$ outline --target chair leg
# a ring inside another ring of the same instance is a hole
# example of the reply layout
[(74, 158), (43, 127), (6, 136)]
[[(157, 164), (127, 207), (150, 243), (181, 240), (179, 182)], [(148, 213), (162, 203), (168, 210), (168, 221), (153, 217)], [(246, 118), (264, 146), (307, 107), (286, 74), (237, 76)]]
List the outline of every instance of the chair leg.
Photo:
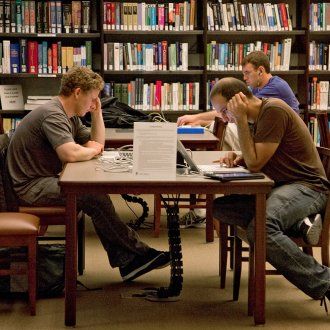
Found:
[(78, 237), (77, 241), (78, 247), (78, 274), (82, 276), (85, 268), (85, 215), (83, 212), (77, 224), (77, 231)]
[(306, 247), (303, 247), (303, 251), (307, 254), (311, 256), (313, 256), (313, 248), (310, 246)]
[(330, 263), (329, 260), (329, 250), (327, 246), (322, 246), (321, 249), (321, 256), (322, 264), (325, 266), (329, 267)]
[(233, 270), (234, 268), (234, 227), (233, 225), (229, 225), (229, 234), (228, 238), (230, 257), (230, 261), (229, 266), (230, 264), (230, 269)]
[(30, 314), (33, 316), (37, 315), (36, 314), (36, 243), (37, 245), (36, 236), (31, 236), (29, 240), (28, 247), (28, 290), (29, 300)]
[(220, 288), (225, 288), (226, 277), (227, 265), (227, 261), (228, 241), (228, 225), (224, 223), (219, 222), (220, 229), (219, 244), (219, 260), (220, 280)]
[(251, 244), (249, 247), (249, 267), (248, 272), (249, 270), (248, 279), (248, 315), (252, 317), (254, 310), (254, 296), (255, 286), (254, 267), (254, 262), (255, 264), (254, 255), (254, 246)]
[(212, 195), (207, 194), (209, 195), (206, 195), (206, 242), (213, 242), (214, 240), (214, 235), (213, 216), (212, 208), (214, 197), (214, 195), (210, 194)]
[(161, 210), (161, 195), (159, 194), (155, 194), (154, 197), (154, 237), (159, 237), (160, 232), (160, 228)]
[(233, 290), (233, 301), (237, 301), (239, 297), (239, 293), (241, 276), (242, 260), (242, 241), (239, 237), (235, 236), (234, 237), (234, 265)]

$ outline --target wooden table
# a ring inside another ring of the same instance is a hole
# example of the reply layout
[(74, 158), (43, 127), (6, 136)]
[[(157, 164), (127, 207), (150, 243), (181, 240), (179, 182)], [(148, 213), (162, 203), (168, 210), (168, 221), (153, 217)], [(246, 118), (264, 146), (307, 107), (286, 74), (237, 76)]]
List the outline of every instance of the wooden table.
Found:
[[(78, 195), (87, 193), (122, 194), (126, 193), (135, 194), (176, 194), (205, 193), (209, 199), (215, 194), (256, 194), (255, 239), (255, 280), (257, 284), (255, 292), (255, 301), (254, 316), (255, 324), (265, 324), (265, 219), (266, 195), (272, 189), (273, 181), (268, 178), (248, 181), (235, 181), (222, 183), (199, 176), (177, 176), (173, 181), (146, 181), (136, 180), (131, 173), (112, 173), (96, 170), (97, 159), (85, 162), (69, 163), (65, 167), (59, 180), (60, 187), (67, 197), (66, 204), (67, 212), (66, 235), (65, 292), (65, 325), (73, 327), (76, 323), (76, 290), (77, 268), (77, 248), (76, 199)], [(193, 153), (195, 159), (198, 164), (210, 164), (216, 155), (219, 156), (219, 152), (198, 151)]]
[[(209, 131), (205, 130), (203, 134), (178, 134), (178, 137), (182, 142), (186, 148), (193, 150), (216, 150), (219, 142), (219, 139)], [(105, 148), (119, 148), (125, 145), (133, 145), (133, 129), (124, 129), (110, 128), (106, 128), (105, 135)]]

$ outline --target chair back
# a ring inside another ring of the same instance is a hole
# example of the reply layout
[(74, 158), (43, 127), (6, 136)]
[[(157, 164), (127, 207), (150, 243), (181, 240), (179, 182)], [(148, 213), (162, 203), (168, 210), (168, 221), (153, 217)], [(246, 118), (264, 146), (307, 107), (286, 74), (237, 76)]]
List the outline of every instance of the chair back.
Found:
[[(324, 214), (323, 223), (323, 227), (320, 240), (322, 247), (322, 253), (326, 254), (322, 257), (323, 261), (323, 264), (329, 266), (329, 253), (328, 249), (329, 245), (329, 239), (330, 217), (330, 194), (329, 194)], [(318, 152), (322, 163), (326, 173), (328, 180), (330, 180), (330, 150), (329, 148), (321, 147), (317, 147)]]
[(216, 115), (214, 122), (213, 133), (219, 140), (218, 147), (217, 145), (217, 150), (222, 150), (224, 140), (227, 124), (227, 123), (223, 121), (218, 117)]
[(320, 145), (321, 147), (330, 148), (330, 138), (329, 123), (328, 114), (327, 112), (324, 112), (316, 114), (317, 121), (320, 134)]
[(0, 211), (8, 211), (17, 212), (19, 207), (18, 200), (14, 190), (12, 182), (6, 163), (7, 150), (9, 145), (10, 139), (7, 134), (1, 134), (0, 137)]

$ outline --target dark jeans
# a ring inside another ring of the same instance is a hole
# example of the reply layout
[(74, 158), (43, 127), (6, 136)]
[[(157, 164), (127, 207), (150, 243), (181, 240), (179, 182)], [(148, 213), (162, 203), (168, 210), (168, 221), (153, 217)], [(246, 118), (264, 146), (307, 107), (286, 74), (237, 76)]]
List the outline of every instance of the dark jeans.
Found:
[[(104, 248), (107, 252), (110, 264), (113, 267), (125, 266), (137, 256), (146, 254), (149, 248), (145, 243), (141, 242), (136, 232), (121, 221), (114, 208), (112, 201), (108, 195), (94, 194), (88, 194), (77, 196), (77, 210), (82, 211), (91, 217), (96, 231), (102, 243)], [(51, 205), (65, 205), (65, 197), (60, 192), (60, 188), (56, 177), (41, 178), (36, 185), (26, 194), (20, 197), (20, 203), (28, 205), (32, 204), (36, 206)]]
[[(324, 193), (317, 192), (301, 184), (291, 184), (275, 188), (271, 192), (267, 198), (266, 209), (266, 256), (268, 261), (282, 274), (292, 283), (312, 298), (317, 299), (322, 298), (330, 286), (330, 272), (329, 268), (320, 264), (311, 256), (304, 253), (287, 235), (298, 222), (305, 217), (311, 214), (320, 213), (324, 210), (328, 196)], [(250, 221), (254, 218), (255, 210), (255, 198), (251, 195), (231, 195), (215, 199), (213, 206), (214, 218), (229, 224), (236, 224), (241, 226), (247, 228), (249, 242), (253, 242), (254, 238), (254, 221)]]

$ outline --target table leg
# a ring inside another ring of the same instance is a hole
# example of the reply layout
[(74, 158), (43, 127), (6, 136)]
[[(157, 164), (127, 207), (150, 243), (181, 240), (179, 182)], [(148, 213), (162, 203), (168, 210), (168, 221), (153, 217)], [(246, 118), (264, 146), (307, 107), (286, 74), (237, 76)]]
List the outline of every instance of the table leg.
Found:
[(265, 323), (265, 273), (266, 251), (265, 237), (266, 233), (265, 229), (266, 207), (266, 194), (256, 194), (256, 205), (255, 228), (255, 248), (254, 255), (255, 261), (254, 263), (255, 267), (254, 274), (255, 272), (254, 281), (254, 320), (256, 325), (263, 324)]
[(76, 322), (76, 293), (77, 271), (77, 222), (76, 199), (76, 195), (72, 194), (67, 194), (67, 203), (66, 207), (67, 211), (66, 228), (66, 244), (65, 267), (65, 326), (75, 326)]

